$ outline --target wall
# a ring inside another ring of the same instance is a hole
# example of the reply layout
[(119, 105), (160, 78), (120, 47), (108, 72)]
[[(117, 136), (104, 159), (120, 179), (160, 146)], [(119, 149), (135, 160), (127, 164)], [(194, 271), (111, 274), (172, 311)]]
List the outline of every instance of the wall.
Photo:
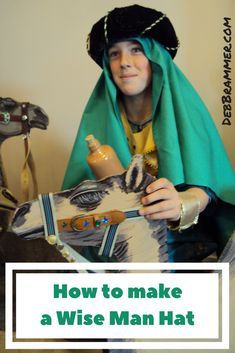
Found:
[[(37, 172), (40, 192), (56, 191), (60, 188), (66, 166), (84, 107), (91, 91), (100, 73), (100, 69), (88, 56), (86, 52), (86, 38), (93, 24), (110, 9), (136, 3), (158, 9), (167, 14), (173, 23), (181, 43), (181, 47), (175, 61), (197, 89), (205, 102), (215, 121), (234, 166), (235, 164), (235, 150), (234, 146), (235, 124), (232, 117), (232, 125), (222, 125), (223, 117), (223, 107), (220, 99), (223, 94), (223, 48), (226, 44), (223, 39), (223, 17), (230, 17), (234, 14), (235, 6), (233, 0), (150, 0), (146, 1), (112, 0), (0, 0), (0, 22), (1, 44), (0, 67), (0, 96), (4, 97), (8, 96), (20, 101), (29, 101), (43, 107), (50, 117), (50, 124), (47, 131), (33, 130), (31, 135), (33, 152), (37, 167)], [(20, 200), (20, 172), (23, 162), (23, 144), (20, 137), (7, 140), (3, 145), (2, 151), (10, 188)], [(234, 71), (231, 75), (234, 81)], [(233, 113), (235, 108), (233, 102)]]

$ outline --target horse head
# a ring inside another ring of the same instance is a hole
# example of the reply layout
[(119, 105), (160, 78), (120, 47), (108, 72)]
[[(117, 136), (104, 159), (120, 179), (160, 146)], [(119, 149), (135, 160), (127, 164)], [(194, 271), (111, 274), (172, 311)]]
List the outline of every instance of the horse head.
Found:
[[(141, 208), (141, 197), (144, 195), (146, 187), (155, 179), (151, 175), (143, 171), (142, 164), (142, 157), (139, 155), (135, 155), (127, 171), (122, 174), (109, 177), (98, 181), (92, 180), (87, 180), (82, 182), (74, 188), (52, 194), (58, 229), (59, 229), (60, 237), (65, 243), (81, 247), (88, 246), (100, 247), (103, 241), (105, 232), (107, 230), (106, 225), (95, 227), (86, 227), (88, 218), (98, 217), (99, 221), (107, 220), (112, 212), (119, 212), (127, 214), (127, 212)], [(128, 220), (121, 222), (118, 227), (118, 233), (114, 253), (120, 261), (155, 261), (159, 261), (162, 254), (161, 260), (166, 259), (166, 225), (165, 221), (151, 221), (139, 216), (134, 220)], [(16, 234), (25, 239), (34, 239), (40, 237), (44, 237), (44, 225), (39, 199), (22, 204), (16, 211), (12, 223), (12, 229)], [(80, 220), (85, 220), (81, 229), (73, 225)]]
[(0, 137), (2, 141), (9, 137), (29, 133), (32, 128), (37, 128), (45, 130), (48, 126), (49, 120), (47, 115), (42, 108), (36, 105), (26, 102), (18, 102), (10, 98), (4, 98), (0, 97)]

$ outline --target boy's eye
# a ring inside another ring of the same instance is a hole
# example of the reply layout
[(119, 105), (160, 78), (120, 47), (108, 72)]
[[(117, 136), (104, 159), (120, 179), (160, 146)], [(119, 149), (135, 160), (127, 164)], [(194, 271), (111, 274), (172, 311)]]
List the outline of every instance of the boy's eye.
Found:
[(131, 50), (134, 54), (135, 53), (143, 52), (143, 49), (141, 47), (137, 46), (133, 47), (132, 46)]
[(118, 51), (114, 50), (110, 51), (109, 51), (108, 55), (110, 59), (114, 58), (118, 56)]

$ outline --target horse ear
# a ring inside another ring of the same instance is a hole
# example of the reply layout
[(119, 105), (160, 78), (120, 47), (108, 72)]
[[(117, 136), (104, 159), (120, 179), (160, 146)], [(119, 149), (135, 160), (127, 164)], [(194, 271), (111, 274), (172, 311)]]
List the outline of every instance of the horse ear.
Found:
[(144, 178), (143, 163), (143, 159), (142, 155), (138, 154), (132, 158), (132, 161), (128, 168), (126, 173), (125, 180), (127, 192), (132, 191), (136, 192), (139, 191), (139, 190)]

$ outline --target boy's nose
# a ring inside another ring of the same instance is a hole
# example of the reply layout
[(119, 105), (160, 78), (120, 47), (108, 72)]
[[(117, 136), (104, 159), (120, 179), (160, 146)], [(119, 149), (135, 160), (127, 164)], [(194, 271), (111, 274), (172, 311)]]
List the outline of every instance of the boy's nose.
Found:
[(127, 53), (122, 53), (120, 59), (120, 65), (122, 68), (129, 67), (131, 66), (131, 62), (130, 57)]

